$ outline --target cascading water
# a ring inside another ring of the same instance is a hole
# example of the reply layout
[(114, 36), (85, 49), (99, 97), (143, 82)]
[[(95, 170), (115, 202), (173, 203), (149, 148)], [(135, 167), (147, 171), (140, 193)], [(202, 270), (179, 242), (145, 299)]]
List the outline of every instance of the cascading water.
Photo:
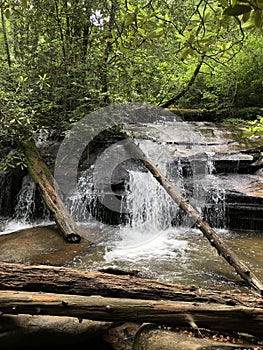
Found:
[[(193, 229), (187, 217), (181, 213), (178, 206), (150, 173), (139, 169), (129, 171), (129, 176), (125, 186), (126, 192), (123, 205), (129, 213), (129, 221), (117, 228), (114, 232), (98, 245), (105, 248), (102, 260), (95, 267), (109, 267), (125, 269), (137, 269), (146, 275), (156, 275), (170, 281), (179, 280), (187, 275), (189, 279), (198, 279), (198, 273), (194, 270), (198, 265), (203, 270), (202, 264), (214, 265), (209, 261), (211, 252), (209, 247), (200, 259), (200, 245), (207, 243), (199, 230)], [(218, 224), (224, 221), (224, 191), (220, 189), (215, 174), (213, 153), (191, 155), (191, 158), (185, 155), (177, 154), (176, 146), (161, 144), (157, 145), (147, 140), (140, 140), (140, 147), (174, 185), (183, 197), (187, 198), (195, 207), (202, 216), (206, 210), (206, 206), (213, 208), (212, 223)], [(193, 264), (189, 263), (192, 258)]]
[[(199, 230), (193, 228), (191, 224), (166, 192), (152, 175), (136, 163), (130, 168), (125, 168), (127, 176), (125, 182), (114, 182), (117, 197), (122, 198), (122, 206), (127, 213), (122, 221), (121, 213), (106, 212), (97, 193), (93, 173), (93, 166), (89, 169), (80, 173), (77, 190), (66, 199), (67, 206), (74, 219), (79, 223), (103, 232), (87, 255), (75, 258), (72, 264), (86, 270), (110, 267), (131, 270), (138, 270), (143, 275), (180, 283), (196, 283), (213, 285), (217, 282), (222, 286), (222, 276), (228, 276), (232, 282), (233, 274), (217, 255)], [(193, 138), (177, 127), (155, 124), (153, 141), (148, 138), (135, 140), (143, 151), (157, 166), (168, 179), (175, 185), (177, 189), (219, 233), (224, 239), (233, 238), (234, 234), (224, 229), (226, 212), (225, 203), (225, 188), (232, 189), (233, 183), (237, 178), (235, 174), (234, 180), (228, 176), (216, 173), (215, 161), (218, 154), (208, 147), (209, 152), (204, 151), (203, 147), (199, 147), (200, 140)], [(33, 183), (29, 177), (25, 177), (22, 188), (17, 197), (17, 205), (15, 209), (15, 218), (19, 224), (12, 231), (22, 228), (21, 222), (30, 226), (36, 226), (35, 218), (44, 218), (45, 214), (39, 212), (39, 206), (36, 202), (37, 192)], [(120, 216), (115, 225), (107, 216)], [(102, 164), (101, 174), (106, 172)], [(99, 220), (108, 222), (103, 226)], [(163, 137), (162, 130), (167, 131)], [(167, 134), (170, 129), (173, 134)], [(238, 177), (239, 184), (242, 177)], [(118, 187), (120, 183), (123, 187)], [(10, 220), (10, 224), (15, 220)]]
[(50, 214), (45, 204), (41, 198), (37, 195), (36, 186), (30, 175), (25, 175), (22, 182), (22, 186), (17, 196), (17, 201), (16, 205), (14, 209), (14, 214), (12, 218), (7, 221), (5, 229), (5, 233), (21, 229), (44, 224), (51, 224)]
[(29, 175), (27, 175), (23, 178), (22, 187), (17, 197), (17, 204), (15, 208), (15, 214), (14, 216), (15, 220), (20, 221), (23, 223), (29, 223), (32, 219), (35, 209), (35, 200), (36, 186), (34, 182)]
[(169, 228), (174, 217), (176, 215), (177, 209), (172, 200), (163, 188), (155, 181), (149, 172), (129, 171), (129, 180), (126, 186), (127, 195), (126, 197), (125, 206), (130, 215), (128, 225), (135, 230), (141, 231), (145, 233), (150, 232), (153, 234), (162, 230)]
[(78, 177), (77, 187), (76, 191), (66, 199), (66, 205), (75, 221), (79, 222), (84, 223), (92, 219), (92, 217), (87, 209), (96, 199), (96, 195), (94, 191), (94, 187), (92, 179), (92, 174), (88, 171), (83, 171), (79, 178)]
[(225, 228), (226, 222), (225, 194), (226, 192), (224, 188), (222, 187), (218, 177), (215, 176), (216, 170), (214, 163), (214, 153), (208, 152), (206, 154), (207, 158), (207, 162), (206, 167), (207, 171), (207, 175), (205, 178), (205, 186), (207, 187), (207, 191), (205, 207), (203, 209), (205, 219), (207, 220), (212, 227)]

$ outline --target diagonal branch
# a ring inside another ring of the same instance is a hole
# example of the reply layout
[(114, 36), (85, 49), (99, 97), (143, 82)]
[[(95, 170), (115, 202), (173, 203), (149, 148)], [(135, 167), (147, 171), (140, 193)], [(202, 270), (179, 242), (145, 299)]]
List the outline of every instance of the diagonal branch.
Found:
[(175, 103), (183, 96), (184, 96), (189, 89), (193, 84), (198, 74), (199, 73), (203, 63), (206, 56), (206, 55), (207, 54), (203, 53), (200, 58), (198, 63), (194, 71), (192, 76), (185, 87), (180, 91), (177, 94), (162, 105), (161, 106), (161, 107), (166, 108), (170, 107), (171, 105)]

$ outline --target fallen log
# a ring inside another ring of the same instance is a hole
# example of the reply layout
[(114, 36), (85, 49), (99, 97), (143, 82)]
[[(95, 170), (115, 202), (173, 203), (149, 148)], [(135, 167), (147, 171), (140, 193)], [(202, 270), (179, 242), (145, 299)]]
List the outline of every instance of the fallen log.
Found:
[(236, 305), (255, 306), (263, 309), (263, 298), (257, 297), (239, 292), (227, 292), (203, 289), (196, 286), (182, 286), (175, 284), (150, 279), (127, 275), (116, 275), (109, 273), (94, 271), (84, 271), (63, 267), (39, 265), (34, 266), (14, 263), (0, 262), (0, 290), (9, 289), (9, 290), (38, 291), (54, 293), (81, 295), (99, 295), (107, 297), (148, 299), (157, 300), (169, 300), (210, 303), (211, 302), (226, 305)]
[(29, 141), (22, 141), (20, 146), (24, 151), (28, 166), (28, 170), (35, 183), (36, 183), (41, 194), (48, 208), (53, 215), (59, 231), (66, 241), (70, 243), (76, 243), (80, 242), (81, 238), (79, 228), (68, 211), (61, 198), (54, 186), (54, 179), (52, 174), (40, 155), (34, 142), (31, 140)]
[(22, 314), (41, 315), (64, 316), (76, 317), (80, 319), (88, 319), (97, 321), (122, 322), (149, 322), (159, 324), (177, 326), (188, 326), (194, 324), (199, 328), (208, 328), (213, 330), (226, 331), (245, 332), (262, 338), (263, 316), (263, 308), (239, 306), (221, 305), (217, 303), (207, 303), (155, 300), (149, 300), (118, 298), (108, 298), (100, 296), (91, 296), (56, 294), (33, 292), (11, 291), (0, 291), (0, 311), (4, 314)]
[(127, 140), (126, 147), (128, 150), (130, 155), (141, 160), (144, 165), (161, 185), (180, 208), (187, 214), (193, 225), (200, 229), (204, 235), (209, 241), (212, 246), (216, 248), (218, 254), (223, 256), (227, 262), (231, 265), (247, 284), (263, 296), (263, 284), (254, 274), (238, 257), (222, 240), (215, 231), (202, 217), (194, 208), (177, 190), (173, 183), (167, 179), (152, 161), (144, 154), (142, 150), (133, 143)]

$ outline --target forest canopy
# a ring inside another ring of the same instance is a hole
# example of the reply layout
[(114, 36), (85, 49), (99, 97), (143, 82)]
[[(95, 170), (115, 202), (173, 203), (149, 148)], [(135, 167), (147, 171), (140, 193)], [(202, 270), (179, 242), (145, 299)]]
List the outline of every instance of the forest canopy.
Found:
[(141, 1), (125, 0), (77, 0), (73, 1), (55, 0), (51, 2), (46, 0), (11, 0), (0, 2), (1, 19), (0, 34), (0, 58), (1, 64), (0, 79), (1, 139), (6, 142), (25, 137), (29, 137), (42, 130), (60, 136), (75, 122), (91, 111), (109, 104), (133, 102), (146, 102), (157, 106), (170, 107), (211, 109), (263, 107), (262, 74), (263, 70), (262, 33), (262, 22), (263, 0), (238, 1), (216, 0), (164, 0)]

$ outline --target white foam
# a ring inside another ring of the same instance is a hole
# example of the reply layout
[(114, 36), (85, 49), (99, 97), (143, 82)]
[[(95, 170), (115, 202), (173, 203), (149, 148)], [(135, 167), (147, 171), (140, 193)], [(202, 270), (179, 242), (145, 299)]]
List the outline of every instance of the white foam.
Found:
[(188, 243), (186, 239), (181, 239), (177, 231), (170, 230), (148, 233), (134, 230), (134, 229), (123, 228), (120, 232), (118, 238), (111, 242), (110, 247), (108, 244), (104, 257), (106, 263), (112, 263), (115, 261), (125, 261), (129, 262), (136, 261), (149, 261), (149, 259), (166, 259), (164, 260), (175, 258), (179, 255), (181, 256), (188, 247)]
[(38, 226), (45, 226), (49, 225), (54, 224), (54, 222), (45, 220), (43, 220), (35, 222), (27, 222), (23, 220), (20, 220), (14, 219), (6, 222), (6, 224), (2, 232), (0, 232), (0, 235), (7, 234), (7, 233), (16, 232), (25, 229), (27, 229)]

